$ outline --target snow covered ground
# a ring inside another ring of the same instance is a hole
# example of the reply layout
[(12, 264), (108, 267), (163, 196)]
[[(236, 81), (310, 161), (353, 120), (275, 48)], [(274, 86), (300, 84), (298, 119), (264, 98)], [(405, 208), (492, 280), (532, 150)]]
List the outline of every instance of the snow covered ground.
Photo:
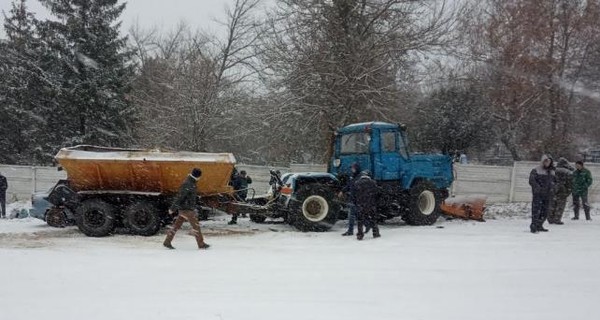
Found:
[(600, 311), (597, 302), (600, 297), (600, 218), (596, 209), (591, 222), (567, 220), (564, 226), (550, 226), (550, 233), (534, 234), (528, 233), (527, 204), (492, 206), (486, 223), (442, 219), (433, 227), (410, 227), (396, 221), (382, 227), (382, 238), (361, 241), (341, 236), (346, 222), (340, 222), (329, 233), (300, 233), (283, 224), (253, 224), (244, 219), (239, 226), (225, 226), (227, 217), (220, 216), (204, 224), (207, 241), (213, 246), (207, 251), (196, 251), (193, 238), (181, 231), (173, 241), (178, 250), (164, 250), (161, 246), (164, 234), (146, 238), (124, 235), (117, 235), (105, 238), (86, 238), (76, 228), (54, 229), (35, 219), (0, 220), (0, 313), (3, 319), (102, 319), (345, 319), (471, 319), (475, 320), (538, 319), (599, 319)]

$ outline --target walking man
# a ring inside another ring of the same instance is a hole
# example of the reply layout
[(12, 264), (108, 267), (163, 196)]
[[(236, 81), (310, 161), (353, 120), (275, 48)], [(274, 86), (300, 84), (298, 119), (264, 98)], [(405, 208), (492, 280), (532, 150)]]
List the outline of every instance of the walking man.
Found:
[(0, 205), (1, 213), (0, 217), (2, 218), (6, 218), (6, 191), (8, 187), (7, 178), (0, 173)]
[(356, 221), (357, 215), (357, 209), (355, 201), (355, 183), (359, 177), (361, 172), (359, 163), (353, 163), (351, 167), (351, 176), (347, 178), (346, 182), (342, 191), (342, 194), (345, 196), (347, 205), (349, 209), (348, 218), (348, 228), (346, 232), (341, 235), (343, 236), (349, 236), (353, 235), (354, 226)]
[(358, 219), (357, 236), (358, 241), (364, 239), (363, 226), (365, 223), (373, 230), (373, 238), (377, 238), (380, 237), (379, 229), (377, 223), (377, 205), (379, 194), (379, 188), (377, 184), (370, 176), (370, 172), (366, 171), (363, 171), (355, 183), (355, 202), (357, 206)]
[(593, 180), (590, 172), (584, 165), (582, 161), (576, 161), (576, 169), (573, 174), (573, 194), (574, 214), (574, 218), (572, 220), (579, 220), (579, 211), (582, 203), (586, 219), (587, 221), (591, 220), (590, 211), (590, 207), (588, 201), (588, 189), (592, 184)]
[(169, 214), (173, 215), (175, 211), (180, 212), (172, 226), (167, 232), (167, 236), (163, 244), (166, 248), (175, 249), (171, 243), (176, 233), (185, 221), (189, 222), (193, 228), (192, 233), (196, 239), (197, 244), (199, 249), (205, 249), (209, 248), (209, 245), (205, 243), (203, 238), (195, 211), (197, 202), (197, 183), (202, 174), (201, 169), (194, 168), (186, 178), (182, 184), (178, 193), (169, 210)]
[(574, 168), (570, 166), (567, 159), (560, 157), (555, 170), (556, 178), (556, 186), (554, 196), (552, 203), (552, 208), (548, 217), (548, 222), (551, 224), (563, 225), (562, 219), (568, 196), (572, 193), (573, 185), (573, 173)]
[(556, 179), (552, 164), (552, 160), (548, 155), (543, 155), (541, 159), (541, 164), (530, 172), (529, 183), (532, 188), (532, 192), (533, 196), (532, 201), (532, 221), (530, 227), (531, 233), (544, 232), (550, 231), (547, 229), (543, 228), (543, 224), (547, 217), (554, 192)]

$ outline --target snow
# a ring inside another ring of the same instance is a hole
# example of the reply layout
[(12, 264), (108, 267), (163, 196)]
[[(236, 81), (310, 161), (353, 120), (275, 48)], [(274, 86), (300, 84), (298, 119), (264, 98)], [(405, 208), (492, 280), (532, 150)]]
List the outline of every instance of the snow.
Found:
[(219, 216), (203, 224), (207, 240), (212, 246), (208, 251), (196, 251), (193, 239), (183, 229), (174, 240), (177, 250), (164, 250), (161, 246), (164, 234), (151, 237), (117, 235), (105, 238), (86, 238), (75, 228), (53, 229), (33, 219), (0, 220), (0, 307), (3, 319), (161, 319), (471, 319), (475, 320), (536, 319), (596, 319), (600, 314), (596, 301), (600, 296), (600, 248), (598, 244), (600, 216), (595, 208), (592, 222), (566, 220), (563, 226), (549, 226), (549, 233), (534, 234), (528, 233), (527, 205), (493, 205), (487, 223), (441, 219), (435, 226), (409, 227), (396, 220), (382, 227), (382, 239), (373, 239), (369, 236), (362, 242), (340, 235), (346, 227), (344, 222), (339, 222), (330, 233), (300, 233), (281, 223), (253, 224), (243, 218), (239, 226), (226, 226), (227, 216)]
[(234, 155), (230, 153), (211, 153), (189, 152), (162, 152), (158, 150), (132, 150), (112, 148), (95, 147), (98, 151), (87, 151), (79, 149), (86, 146), (78, 146), (70, 148), (62, 148), (56, 156), (57, 159), (75, 159), (96, 160), (119, 161), (154, 161), (201, 162), (236, 163)]

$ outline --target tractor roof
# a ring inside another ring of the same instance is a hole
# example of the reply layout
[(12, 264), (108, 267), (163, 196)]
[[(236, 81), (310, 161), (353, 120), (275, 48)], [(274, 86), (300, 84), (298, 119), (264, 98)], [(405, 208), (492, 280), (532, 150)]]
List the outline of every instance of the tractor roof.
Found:
[(395, 129), (399, 128), (400, 124), (395, 124), (383, 122), (364, 122), (362, 123), (358, 123), (349, 125), (338, 129), (338, 133), (342, 133), (357, 132), (364, 131), (369, 128), (372, 129)]

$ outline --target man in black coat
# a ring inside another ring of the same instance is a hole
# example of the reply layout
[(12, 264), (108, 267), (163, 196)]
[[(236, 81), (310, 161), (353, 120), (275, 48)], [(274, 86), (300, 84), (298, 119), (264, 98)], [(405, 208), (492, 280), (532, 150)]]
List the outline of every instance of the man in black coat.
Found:
[(357, 240), (362, 240), (364, 237), (363, 227), (365, 223), (372, 228), (374, 238), (380, 237), (379, 229), (377, 223), (377, 205), (379, 194), (380, 194), (378, 185), (370, 176), (370, 171), (363, 171), (360, 176), (355, 182), (355, 203), (357, 207), (358, 228), (357, 235)]
[(571, 167), (567, 159), (560, 157), (555, 170), (556, 180), (556, 185), (551, 208), (548, 218), (548, 222), (551, 224), (563, 225), (562, 219), (568, 196), (571, 194), (573, 187), (573, 172), (575, 168)]
[(355, 183), (360, 176), (361, 172), (361, 168), (359, 163), (353, 163), (351, 167), (351, 175), (347, 179), (341, 194), (345, 197), (347, 206), (349, 210), (348, 217), (348, 228), (346, 232), (341, 235), (343, 236), (349, 236), (353, 235), (354, 226), (356, 221), (357, 215), (357, 209), (355, 201)]
[(1, 218), (6, 218), (6, 191), (8, 187), (7, 178), (0, 173), (0, 200)]
[(552, 198), (555, 192), (556, 178), (554, 168), (552, 164), (552, 158), (546, 155), (542, 155), (541, 164), (531, 171), (529, 179), (529, 183), (532, 189), (532, 221), (530, 226), (530, 230), (532, 233), (536, 233), (540, 231), (547, 232), (547, 229), (543, 228), (543, 224), (547, 217), (550, 209)]
[(179, 213), (172, 226), (167, 232), (167, 236), (163, 244), (167, 248), (174, 249), (171, 243), (177, 231), (181, 228), (182, 224), (186, 221), (190, 222), (193, 230), (192, 233), (195, 236), (197, 243), (199, 249), (206, 249), (210, 247), (209, 245), (205, 243), (200, 228), (198, 220), (196, 216), (197, 194), (197, 183), (202, 173), (200, 169), (194, 168), (190, 174), (186, 178), (182, 184), (178, 193), (169, 209), (169, 214), (173, 215), (177, 210)]

